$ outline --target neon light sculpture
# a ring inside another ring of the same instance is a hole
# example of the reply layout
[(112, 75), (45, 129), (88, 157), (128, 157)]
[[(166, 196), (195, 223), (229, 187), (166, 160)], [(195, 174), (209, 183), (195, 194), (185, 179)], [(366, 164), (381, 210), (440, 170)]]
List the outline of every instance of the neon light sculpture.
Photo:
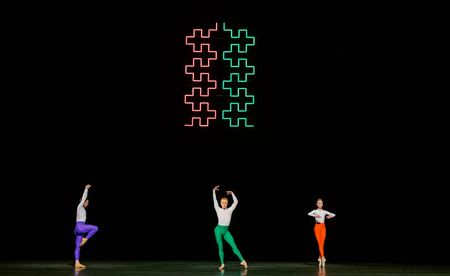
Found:
[[(206, 30), (200, 29), (194, 29), (191, 35), (186, 36), (185, 44), (191, 47), (193, 56), (191, 63), (185, 66), (185, 74), (189, 79), (192, 86), (190, 92), (184, 95), (184, 104), (190, 107), (190, 121), (184, 125), (190, 127), (197, 126), (204, 127), (208, 127), (218, 118), (217, 113), (220, 107), (221, 119), (226, 122), (229, 127), (255, 127), (249, 120), (249, 114), (250, 106), (255, 105), (255, 96), (249, 91), (248, 82), (249, 78), (255, 75), (255, 66), (250, 65), (248, 61), (248, 52), (250, 47), (255, 46), (255, 37), (249, 35), (247, 29), (242, 29), (234, 30), (228, 27), (223, 22), (221, 31), (218, 28), (218, 22), (214, 27)], [(222, 65), (222, 71), (224, 75), (222, 79), (222, 95), (217, 90), (217, 80), (212, 77), (215, 72), (214, 65), (218, 66)], [(216, 46), (220, 44), (214, 42), (220, 38), (225, 38), (225, 45), (221, 55), (222, 59), (222, 63), (217, 63), (218, 59), (218, 50), (213, 48), (212, 44)], [(217, 103), (225, 98), (228, 100), (222, 107)]]

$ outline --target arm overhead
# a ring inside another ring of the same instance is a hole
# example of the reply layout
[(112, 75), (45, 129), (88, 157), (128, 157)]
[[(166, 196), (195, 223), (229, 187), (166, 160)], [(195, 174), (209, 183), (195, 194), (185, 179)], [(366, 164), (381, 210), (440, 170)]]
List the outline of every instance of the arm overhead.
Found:
[(227, 191), (227, 194), (231, 194), (233, 199), (233, 203), (230, 207), (231, 210), (234, 210), (236, 207), (238, 203), (238, 200), (234, 193), (231, 191)]
[(213, 190), (213, 198), (214, 208), (216, 209), (220, 208), (218, 203), (217, 198), (216, 191), (220, 190), (219, 189), (219, 185), (218, 185), (214, 187)]
[(78, 206), (83, 206), (86, 200), (88, 195), (88, 191), (91, 186), (89, 183), (88, 185), (86, 185), (83, 193), (82, 198)]

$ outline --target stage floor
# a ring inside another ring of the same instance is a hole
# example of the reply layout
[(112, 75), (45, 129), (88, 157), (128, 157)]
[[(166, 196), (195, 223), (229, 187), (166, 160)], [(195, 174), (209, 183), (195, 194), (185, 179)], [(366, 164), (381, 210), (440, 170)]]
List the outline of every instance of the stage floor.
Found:
[(343, 263), (331, 263), (327, 264), (326, 268), (318, 268), (314, 262), (309, 263), (301, 262), (297, 263), (289, 262), (249, 262), (249, 268), (245, 269), (241, 268), (238, 263), (229, 262), (227, 268), (222, 272), (217, 269), (217, 263), (209, 262), (150, 262), (138, 261), (134, 262), (122, 261), (118, 262), (98, 261), (86, 261), (82, 263), (88, 267), (80, 271), (75, 270), (70, 262), (58, 261), (51, 262), (49, 261), (38, 262), (40, 261), (17, 262), (0, 262), (0, 275), (4, 276), (9, 275), (13, 276), (18, 275), (40, 275), (53, 276), (60, 275), (89, 276), (102, 275), (106, 276), (125, 275), (153, 275), (166, 276), (170, 275), (203, 276), (203, 275), (214, 276), (224, 275), (231, 276), (289, 276), (293, 275), (300, 276), (330, 276), (343, 275), (347, 276), (356, 275), (360, 276), (365, 275), (384, 276), (389, 275), (418, 275), (425, 276), (450, 275), (450, 266), (446, 265), (441, 266), (423, 265), (411, 265), (368, 263), (359, 263), (355, 264)]

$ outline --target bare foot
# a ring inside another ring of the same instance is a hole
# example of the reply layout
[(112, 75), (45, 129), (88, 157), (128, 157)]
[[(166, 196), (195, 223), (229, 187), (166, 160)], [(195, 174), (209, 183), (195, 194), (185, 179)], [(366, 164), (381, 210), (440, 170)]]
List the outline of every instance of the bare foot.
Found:
[(244, 260), (239, 264), (245, 267), (243, 268), (246, 268), (247, 270), (248, 266), (248, 265), (246, 261)]
[(75, 264), (75, 268), (86, 268), (86, 266), (81, 264), (78, 260)]
[(220, 270), (224, 270), (225, 266), (223, 263), (218, 269)]
[(82, 238), (82, 241), (80, 246), (82, 246), (86, 243), (88, 239), (86, 238)]

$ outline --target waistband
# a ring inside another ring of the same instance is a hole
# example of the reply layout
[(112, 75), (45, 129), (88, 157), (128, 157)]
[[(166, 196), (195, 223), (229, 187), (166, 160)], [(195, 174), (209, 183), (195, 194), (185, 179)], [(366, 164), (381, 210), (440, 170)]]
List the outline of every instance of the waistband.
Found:
[(316, 222), (316, 224), (324, 224), (326, 223), (320, 222)]

